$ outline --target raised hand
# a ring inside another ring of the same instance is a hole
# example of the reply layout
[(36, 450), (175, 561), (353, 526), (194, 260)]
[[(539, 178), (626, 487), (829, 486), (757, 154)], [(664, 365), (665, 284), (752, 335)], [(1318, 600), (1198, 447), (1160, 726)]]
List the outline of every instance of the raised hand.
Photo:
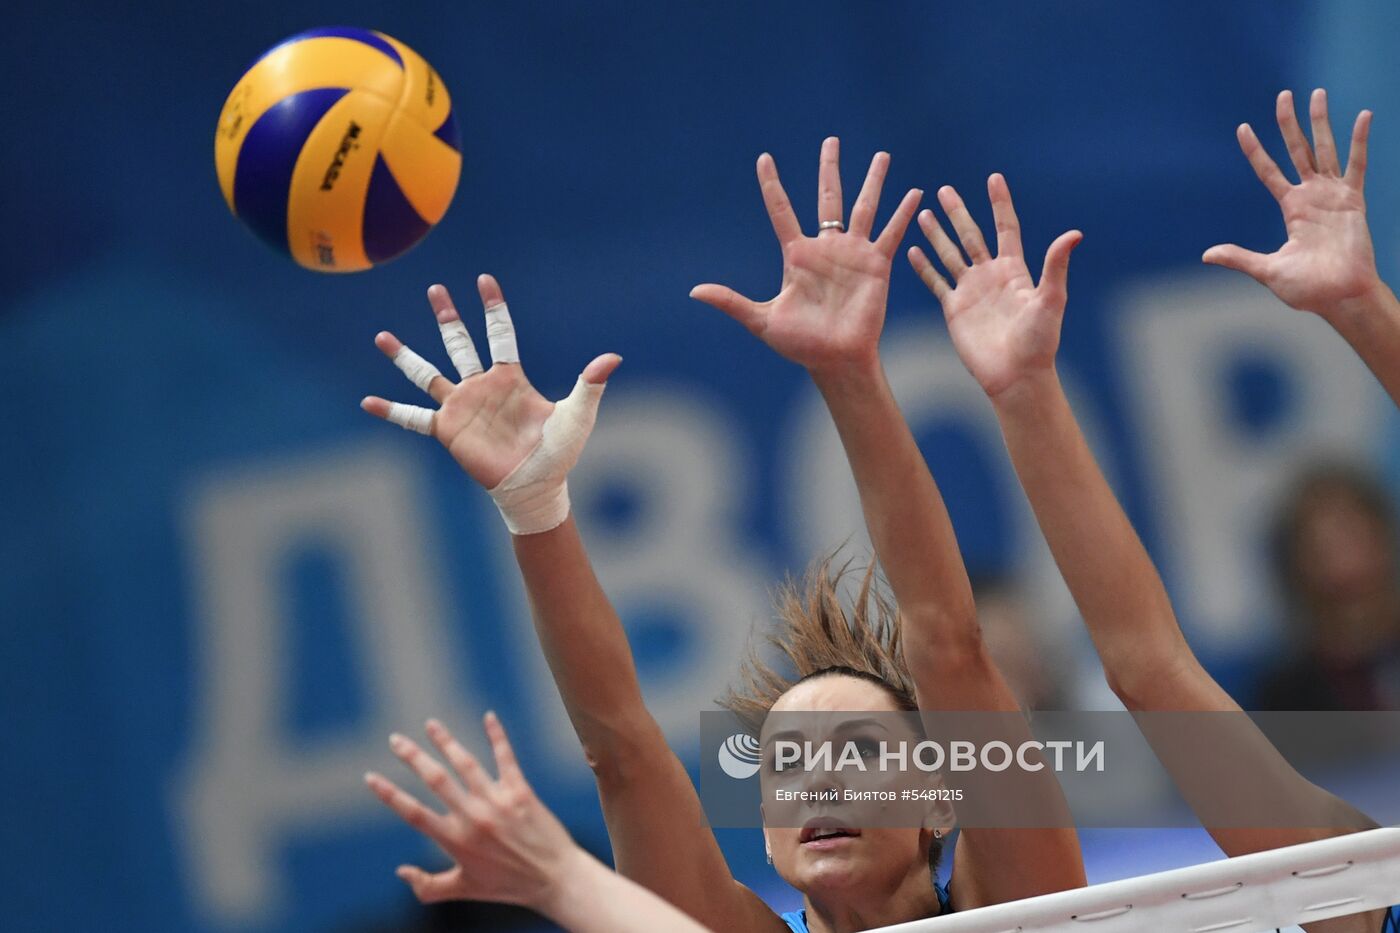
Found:
[(412, 740), (397, 733), (389, 739), (392, 752), (416, 773), (447, 809), (444, 814), (430, 808), (380, 774), (369, 772), (364, 779), (373, 792), (407, 823), (432, 840), (454, 861), (453, 867), (433, 875), (415, 866), (401, 865), (396, 871), (424, 904), (449, 900), (488, 900), (542, 909), (569, 856), (578, 849), (566, 830), (535, 795), (519, 768), (503, 727), (493, 713), (483, 719), (499, 774), (495, 780), (440, 722), (429, 720), (426, 729), (435, 746), (450, 765), (451, 771)]
[(1371, 111), (1362, 111), (1355, 120), (1346, 170), (1342, 169), (1329, 120), (1325, 90), (1314, 90), (1309, 105), (1314, 145), (1309, 144), (1299, 124), (1291, 91), (1280, 92), (1276, 106), (1277, 121), (1300, 181), (1292, 185), (1260, 143), (1252, 128), (1244, 123), (1236, 130), (1240, 146), (1258, 177), (1281, 206), (1288, 239), (1275, 253), (1257, 253), (1232, 244), (1213, 246), (1204, 253), (1202, 261), (1242, 271), (1265, 285), (1288, 305), (1327, 317), (1345, 311), (1350, 302), (1371, 300), (1380, 286), (1370, 232), (1365, 215), (1364, 182)]
[(988, 395), (995, 397), (1029, 374), (1053, 368), (1067, 295), (1068, 264), (1071, 251), (1083, 237), (1079, 231), (1065, 232), (1047, 250), (1039, 283), (1033, 282), (1023, 255), (1019, 224), (1004, 176), (994, 173), (987, 182), (997, 231), (997, 255), (992, 257), (979, 229), (958, 193), (949, 185), (939, 189), (938, 198), (958, 236), (962, 250), (948, 236), (931, 210), (924, 210), (918, 221), (953, 284), (941, 275), (919, 246), (911, 247), (907, 255), (916, 272), (941, 303), (954, 344), (962, 360)]
[(471, 477), (493, 494), (512, 532), (523, 535), (551, 529), (563, 521), (569, 511), (564, 479), (579, 457), (594, 422), (604, 383), (622, 359), (615, 354), (605, 354), (588, 363), (570, 396), (557, 403), (548, 401), (531, 385), (520, 367), (513, 323), (499, 286), (493, 276), (481, 275), (477, 284), (485, 312), (492, 366), (485, 369), (445, 287), (436, 284), (427, 291), (448, 353), (462, 380), (455, 384), (388, 332), (379, 333), (374, 342), (406, 376), (441, 405), (437, 411), (369, 396), (360, 404), (368, 412), (410, 430), (436, 437)]
[(875, 154), (847, 226), (842, 223), (843, 205), (839, 172), (839, 141), (833, 136), (823, 142), (820, 159), (818, 205), (819, 229), (815, 236), (805, 236), (780, 181), (773, 158), (765, 153), (758, 159), (757, 172), (765, 205), (783, 252), (783, 277), (779, 293), (771, 300), (758, 303), (721, 285), (705, 284), (692, 289), (691, 296), (729, 314), (784, 357), (816, 372), (833, 365), (872, 361), (877, 357), (878, 341), (883, 324), (892, 259), (923, 194), (917, 189), (908, 192), (876, 240), (870, 238), (889, 161), (888, 153)]

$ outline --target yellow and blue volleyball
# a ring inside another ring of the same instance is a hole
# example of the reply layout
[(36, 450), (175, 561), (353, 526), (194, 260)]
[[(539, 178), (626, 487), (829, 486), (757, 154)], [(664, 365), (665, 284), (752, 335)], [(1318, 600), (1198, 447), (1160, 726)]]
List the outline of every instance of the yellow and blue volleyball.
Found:
[(461, 168), (460, 139), (448, 91), (434, 69), (409, 47), (384, 33), (349, 27), (314, 29), (289, 38), (263, 54), (238, 81), (224, 105), (216, 131), (215, 158), (219, 184), (228, 206), (256, 235), (306, 268), (328, 272), (357, 272), (396, 258), (417, 243), (443, 217), (454, 195)]

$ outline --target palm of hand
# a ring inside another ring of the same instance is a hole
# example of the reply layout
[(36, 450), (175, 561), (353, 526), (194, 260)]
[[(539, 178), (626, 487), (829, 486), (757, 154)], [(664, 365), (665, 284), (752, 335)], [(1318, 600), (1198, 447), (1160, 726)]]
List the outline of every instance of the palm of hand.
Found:
[(435, 418), (433, 433), (471, 477), (488, 490), (497, 486), (540, 442), (544, 423), (555, 406), (532, 387), (518, 365), (498, 364), (485, 373), (463, 381), (454, 387), (444, 400)]
[(1031, 369), (1052, 365), (1058, 344), (1063, 305), (1054, 306), (1034, 283), (1021, 256), (1004, 256), (970, 266), (943, 302), (950, 334), (960, 358), (988, 395), (996, 395)]
[(1376, 276), (1375, 259), (1361, 192), (1340, 178), (1316, 175), (1291, 188), (1281, 201), (1288, 238), (1286, 243), (1269, 257), (1267, 285), (1284, 302), (1297, 309), (1310, 310), (1331, 306), (1364, 293)]
[(809, 369), (875, 352), (883, 324), (891, 263), (875, 244), (861, 237), (829, 234), (794, 240), (785, 248), (783, 285), (779, 293), (768, 305), (759, 336), (780, 355)]

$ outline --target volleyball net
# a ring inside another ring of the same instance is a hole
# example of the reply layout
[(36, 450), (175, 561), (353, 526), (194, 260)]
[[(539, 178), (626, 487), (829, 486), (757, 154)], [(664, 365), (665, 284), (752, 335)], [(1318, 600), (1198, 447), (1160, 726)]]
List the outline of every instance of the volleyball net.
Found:
[(979, 909), (960, 914), (885, 927), (876, 933), (1145, 933), (1258, 933), (1400, 905), (1400, 828), (1383, 828)]

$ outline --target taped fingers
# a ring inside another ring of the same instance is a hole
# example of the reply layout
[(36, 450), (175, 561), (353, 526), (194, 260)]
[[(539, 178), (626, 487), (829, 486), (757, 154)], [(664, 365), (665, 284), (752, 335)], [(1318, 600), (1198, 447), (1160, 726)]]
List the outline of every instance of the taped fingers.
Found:
[(493, 364), (509, 363), (516, 364), (520, 363), (514, 327), (507, 305), (503, 302), (486, 309), (485, 314), (489, 350)]
[(481, 275), (478, 280), (478, 287), (485, 314), (488, 343), (492, 364), (508, 363), (516, 364), (520, 362), (513, 323), (500, 286), (491, 275)]
[(362, 409), (375, 416), (408, 430), (431, 437), (435, 412), (427, 408), (388, 401), (375, 396), (365, 397), (361, 404)]
[(460, 377), (464, 380), (483, 371), (484, 368), (471, 338), (445, 287), (441, 285), (432, 285), (428, 291), (428, 298), (436, 318), (444, 345), (452, 362)]
[[(421, 389), (434, 397), (438, 401), (442, 400), (438, 393), (432, 387), (434, 380), (443, 378), (441, 372), (432, 364), (405, 345), (401, 344), (399, 348), (392, 358), (394, 365), (412, 382)], [(440, 387), (441, 395), (445, 396), (446, 390)]]

